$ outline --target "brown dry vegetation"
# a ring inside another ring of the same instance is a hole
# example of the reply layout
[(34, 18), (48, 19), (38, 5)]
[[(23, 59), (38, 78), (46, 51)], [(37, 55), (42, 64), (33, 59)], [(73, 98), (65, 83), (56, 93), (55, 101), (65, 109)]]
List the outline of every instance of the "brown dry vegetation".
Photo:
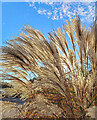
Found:
[[(94, 23), (92, 27), (88, 30), (86, 30), (84, 24), (81, 24), (80, 18), (76, 17), (71, 22), (67, 21), (67, 25), (63, 26), (62, 30), (59, 28), (48, 35), (49, 41), (47, 41), (43, 35), (39, 30), (35, 30), (30, 26), (25, 26), (23, 31), (19, 37), (14, 37), (14, 39), (7, 41), (7, 45), (4, 47), (2, 47), (2, 56), (1, 54), (3, 72), (1, 76), (3, 80), (7, 80), (11, 81), (10, 83), (14, 88), (4, 88), (5, 93), (10, 96), (17, 95), (21, 93), (21, 100), (27, 100), (22, 106), (19, 110), (18, 117), (30, 118), (45, 117), (52, 117), (56, 118), (60, 117), (67, 118), (72, 118), (76, 119), (81, 118), (85, 118), (87, 114), (87, 109), (90, 107), (95, 105), (95, 100), (97, 96), (95, 91), (96, 87), (96, 80), (95, 76), (97, 72), (96, 64), (95, 33), (95, 28), (96, 24)], [(4, 108), (4, 113), (9, 112), (13, 109), (18, 109), (18, 105), (14, 105), (14, 107), (8, 107)], [(32, 83), (29, 79), (29, 74), (33, 74), (37, 79)], [(69, 45), (65, 35), (68, 34), (70, 42)]]

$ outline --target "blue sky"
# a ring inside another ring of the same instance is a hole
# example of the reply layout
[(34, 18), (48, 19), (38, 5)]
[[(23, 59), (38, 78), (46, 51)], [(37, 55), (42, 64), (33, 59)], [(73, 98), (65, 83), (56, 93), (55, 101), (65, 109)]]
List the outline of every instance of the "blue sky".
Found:
[(45, 36), (46, 37), (48, 32), (52, 31), (53, 28), (56, 28), (64, 24), (64, 22), (60, 20), (59, 21), (55, 20), (55, 21), (51, 19), (49, 19), (44, 15), (42, 15), (38, 14), (36, 10), (29, 6), (29, 4), (25, 2), (26, 3), (22, 2), (21, 3), (19, 2), (14, 3), (16, 2), (11, 3), (9, 2), (7, 3), (3, 3), (2, 6), (2, 41), (3, 39), (2, 43), (4, 44), (6, 40), (12, 39), (12, 36), (16, 36), (19, 35), (20, 31), (23, 27), (23, 25), (27, 25), (27, 24), (31, 25), (34, 29), (39, 29)]
[[(85, 22), (86, 28), (88, 28), (90, 24), (91, 25), (93, 17), (94, 17), (94, 3), (72, 3), (74, 2), (68, 3), (61, 3), (57, 2), (53, 3), (53, 2), (44, 3), (40, 3), (36, 2), (37, 3), (17, 2), (2, 2), (2, 45), (7, 45), (4, 43), (8, 40), (13, 39), (12, 36), (18, 36), (21, 31), (23, 27), (23, 25), (30, 25), (35, 29), (39, 29), (44, 35), (47, 39), (47, 33), (51, 32), (54, 28), (56, 31), (58, 27), (63, 27), (61, 26), (67, 23), (64, 21), (71, 19), (74, 15), (76, 11), (84, 24)], [(69, 37), (67, 36), (66, 36), (67, 38)]]
[(44, 35), (47, 39), (47, 33), (52, 31), (54, 28), (55, 30), (59, 27), (62, 27), (63, 24), (66, 24), (66, 19), (70, 19), (73, 15), (74, 17), (75, 12), (78, 12), (78, 14), (84, 23), (85, 23), (86, 27), (89, 27), (94, 16), (94, 3), (72, 3), (74, 2), (69, 3), (65, 4), (67, 3), (62, 4), (64, 3), (54, 2), (56, 3), (51, 2), (47, 3), (41, 3), (35, 2), (37, 3), (17, 2), (3, 2), (2, 5), (2, 45), (5, 45), (5, 42), (10, 39), (12, 39), (12, 36), (18, 36), (21, 31), (20, 31), (23, 27), (23, 25), (27, 25), (27, 24), (31, 25), (34, 29), (39, 29)]

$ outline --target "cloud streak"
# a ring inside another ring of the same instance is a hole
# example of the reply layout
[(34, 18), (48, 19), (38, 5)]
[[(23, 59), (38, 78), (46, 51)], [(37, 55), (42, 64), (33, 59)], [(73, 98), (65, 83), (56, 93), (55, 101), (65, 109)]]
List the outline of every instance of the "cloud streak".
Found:
[(73, 18), (76, 14), (77, 13), (80, 17), (82, 21), (86, 21), (88, 17), (88, 22), (90, 22), (94, 19), (92, 18), (95, 17), (95, 3), (91, 2), (37, 2), (38, 5), (36, 5), (36, 2), (29, 2), (29, 5), (35, 9), (38, 13), (38, 14), (45, 15), (49, 18), (53, 20), (58, 20), (62, 19), (63, 21), (67, 18), (72, 19), (72, 16)]

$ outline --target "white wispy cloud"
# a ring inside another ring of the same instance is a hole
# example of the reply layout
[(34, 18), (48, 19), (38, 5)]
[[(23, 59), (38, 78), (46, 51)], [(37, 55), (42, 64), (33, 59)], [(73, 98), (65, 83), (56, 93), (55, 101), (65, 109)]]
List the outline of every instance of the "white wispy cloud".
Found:
[[(88, 17), (88, 22), (92, 21), (94, 16), (95, 16), (95, 3), (91, 2), (93, 3), (89, 2), (41, 2), (37, 3), (40, 5), (36, 6), (37, 5), (33, 2), (29, 2), (29, 5), (35, 9), (37, 9), (35, 10), (39, 13), (37, 14), (43, 14), (47, 16), (47, 17), (52, 19), (53, 20), (57, 20), (61, 19), (64, 20), (68, 17), (70, 19), (76, 15), (76, 13), (81, 16), (79, 17), (84, 21), (86, 21)], [(42, 3), (43, 4), (46, 3), (44, 4), (48, 6), (47, 7), (43, 7)], [(30, 0), (26, 0), (28, 1)]]
[(42, 14), (46, 15), (47, 10), (42, 10), (40, 9), (36, 11), (40, 14)]
[(52, 13), (49, 11), (47, 12), (48, 16), (51, 16)]
[(60, 11), (60, 19), (64, 18), (63, 17), (63, 15)]
[(37, 12), (40, 14), (42, 14), (42, 10), (41, 12), (40, 8)]

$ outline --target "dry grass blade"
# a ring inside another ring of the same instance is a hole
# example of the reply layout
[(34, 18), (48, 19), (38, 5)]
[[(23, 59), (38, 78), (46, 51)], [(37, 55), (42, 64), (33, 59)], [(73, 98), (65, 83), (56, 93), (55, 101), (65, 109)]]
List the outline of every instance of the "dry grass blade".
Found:
[[(64, 25), (62, 30), (59, 28), (51, 33), (49, 33), (49, 41), (47, 41), (43, 35), (39, 30), (35, 30), (30, 26), (25, 26), (24, 30), (18, 37), (14, 37), (14, 39), (8, 41), (6, 47), (2, 47), (2, 54), (0, 59), (2, 62), (1, 66), (3, 67), (1, 69), (4, 74), (0, 73), (3, 80), (11, 81), (10, 84), (12, 84), (14, 88), (4, 88), (6, 95), (9, 89), (9, 96), (16, 95), (20, 94), (21, 99), (26, 101), (21, 110), (21, 112), (18, 117), (33, 118), (39, 116), (43, 116), (43, 112), (45, 109), (44, 116), (61, 117), (74, 118), (76, 119), (81, 117), (84, 119), (86, 116), (86, 109), (89, 104), (90, 100), (93, 106), (94, 104), (94, 98), (92, 102), (92, 98), (96, 96), (94, 92), (94, 89), (97, 84), (96, 83), (95, 74), (96, 76), (96, 52), (94, 48), (95, 46), (95, 32), (94, 28), (96, 24), (87, 31), (84, 26), (82, 26), (80, 19), (77, 17), (75, 17), (70, 24), (68, 20), (66, 25)], [(71, 45), (68, 44), (65, 33), (67, 33), (70, 39)], [(60, 104), (58, 101), (58, 96), (60, 99)], [(42, 102), (41, 97), (43, 98), (44, 103)], [(52, 110), (48, 107), (51, 105)], [(41, 102), (41, 109), (39, 106)], [(36, 77), (34, 81), (33, 77)], [(54, 112), (57, 110), (58, 108), (58, 112)]]

